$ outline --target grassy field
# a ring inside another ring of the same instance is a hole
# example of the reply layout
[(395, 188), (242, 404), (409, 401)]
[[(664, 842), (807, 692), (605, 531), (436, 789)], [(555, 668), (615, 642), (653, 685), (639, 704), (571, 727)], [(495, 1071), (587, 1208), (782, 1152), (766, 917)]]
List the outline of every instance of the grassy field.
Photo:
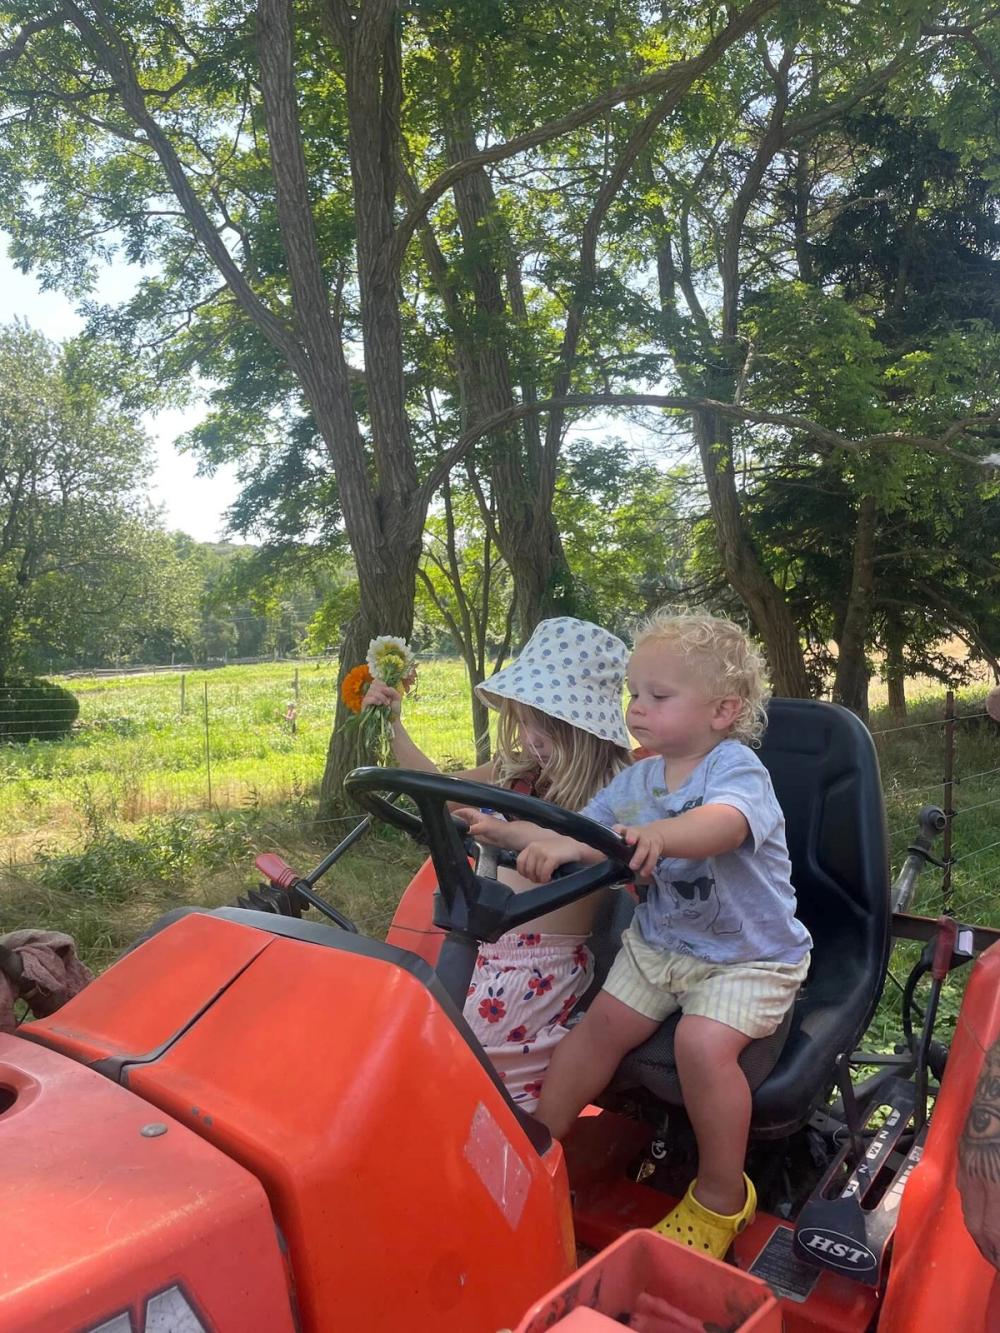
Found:
[[(310, 825), (331, 724), (335, 662), (297, 668), (297, 721), (294, 735), (283, 717), (296, 692), (296, 667), (288, 663), (235, 667), (186, 675), (172, 673), (68, 680), (80, 701), (80, 723), (66, 740), (0, 748), (0, 931), (29, 923), (59, 926), (77, 935), (84, 957), (96, 968), (105, 965), (152, 917), (178, 902), (213, 904), (232, 900), (256, 879), (251, 864), (256, 850), (277, 849), (301, 870), (317, 862), (329, 847), (319, 842)], [(981, 718), (983, 685), (959, 697), (957, 735), (952, 906), (962, 919), (1000, 926), (1000, 729)], [(922, 803), (942, 803), (943, 695), (931, 691), (913, 700), (905, 729), (879, 709), (871, 717), (882, 767), (894, 870), (900, 865)], [(371, 934), (383, 935), (397, 900), (420, 857), (413, 845), (391, 835), (367, 836), (331, 873), (323, 888)], [(445, 768), (471, 763), (475, 757), (464, 674), (458, 662), (423, 663), (417, 690), (407, 704), (407, 721), (417, 742)], [(914, 909), (935, 916), (943, 907), (940, 872), (927, 872)], [(891, 1038), (895, 998), (889, 993), (882, 1020), (884, 1041)], [(902, 972), (912, 951), (903, 950), (894, 966)], [(954, 1013), (958, 987), (944, 1017)]]
[[(87, 961), (96, 968), (106, 965), (152, 918), (180, 902), (211, 905), (231, 901), (256, 881), (252, 858), (258, 850), (277, 850), (301, 871), (310, 868), (330, 849), (311, 828), (332, 722), (336, 662), (228, 667), (206, 672), (67, 679), (80, 701), (79, 723), (65, 740), (0, 746), (0, 932), (29, 923), (73, 932)], [(328, 876), (323, 889), (369, 933), (383, 934), (404, 886), (421, 859), (413, 844), (383, 833), (365, 838)], [(418, 687), (408, 701), (407, 719), (416, 741), (446, 768), (473, 763), (475, 752), (462, 666), (455, 661), (422, 663)], [(298, 705), (295, 732), (284, 719), (291, 701)]]
[[(182, 811), (236, 808), (293, 801), (312, 790), (322, 774), (333, 714), (336, 662), (294, 666), (287, 663), (230, 667), (204, 672), (71, 679), (64, 682), (80, 699), (79, 723), (66, 741), (0, 747), (0, 854), (6, 860), (84, 835), (98, 822), (133, 824), (147, 817)], [(469, 710), (463, 698), (464, 671), (458, 662), (423, 663), (418, 688), (408, 704), (407, 720), (418, 743), (449, 767), (474, 761)], [(284, 720), (287, 705), (298, 704), (295, 734)]]

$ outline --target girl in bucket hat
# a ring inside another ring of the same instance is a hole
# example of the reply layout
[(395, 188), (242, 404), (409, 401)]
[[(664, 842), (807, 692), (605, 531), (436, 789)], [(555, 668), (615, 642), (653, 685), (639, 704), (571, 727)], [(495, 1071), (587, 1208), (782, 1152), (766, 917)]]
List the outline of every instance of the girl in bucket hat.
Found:
[[(591, 623), (568, 616), (541, 621), (516, 659), (476, 688), (481, 700), (499, 713), (496, 752), (490, 763), (453, 775), (525, 792), (577, 811), (633, 760), (621, 705), (628, 650), (622, 640)], [(566, 1020), (593, 980), (594, 960), (586, 944), (601, 897), (596, 893), (481, 947), (464, 1013), (515, 1101), (529, 1110), (534, 1109), (552, 1051), (567, 1031)], [(436, 765), (413, 743), (399, 717), (401, 694), (380, 682), (372, 681), (363, 706), (390, 705), (393, 717), (393, 748), (399, 765), (422, 771), (437, 771)], [(476, 810), (461, 810), (476, 840), (520, 852), (540, 832), (532, 824), (507, 822)], [(517, 890), (532, 887), (531, 882), (503, 868), (498, 876)]]

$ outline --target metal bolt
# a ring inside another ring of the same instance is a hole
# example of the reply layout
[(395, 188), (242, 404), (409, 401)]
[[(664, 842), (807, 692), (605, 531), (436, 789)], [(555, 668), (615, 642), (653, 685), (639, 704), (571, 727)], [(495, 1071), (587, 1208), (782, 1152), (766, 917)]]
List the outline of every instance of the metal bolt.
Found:
[(166, 1133), (169, 1128), (166, 1124), (159, 1122), (152, 1122), (141, 1127), (140, 1133), (143, 1137), (152, 1138), (158, 1137)]

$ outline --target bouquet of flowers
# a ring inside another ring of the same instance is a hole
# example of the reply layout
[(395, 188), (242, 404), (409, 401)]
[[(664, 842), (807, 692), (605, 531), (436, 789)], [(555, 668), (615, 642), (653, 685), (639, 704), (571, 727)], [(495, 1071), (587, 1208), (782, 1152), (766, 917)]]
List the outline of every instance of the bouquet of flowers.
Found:
[(392, 735), (391, 710), (387, 704), (363, 708), (363, 701), (373, 680), (377, 680), (405, 693), (413, 684), (416, 672), (416, 661), (412, 650), (403, 638), (392, 636), (380, 636), (371, 640), (365, 662), (355, 667), (344, 677), (341, 688), (343, 702), (353, 715), (346, 725), (357, 729), (364, 748), (373, 750), (378, 764), (386, 765), (392, 761)]

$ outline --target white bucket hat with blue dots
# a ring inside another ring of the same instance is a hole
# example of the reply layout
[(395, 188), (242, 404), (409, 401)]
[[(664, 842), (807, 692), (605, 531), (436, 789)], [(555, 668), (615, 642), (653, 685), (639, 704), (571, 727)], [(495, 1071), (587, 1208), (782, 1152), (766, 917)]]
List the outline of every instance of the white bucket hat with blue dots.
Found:
[(489, 706), (499, 710), (503, 698), (530, 706), (627, 749), (631, 747), (621, 705), (628, 652), (626, 645), (617, 637), (589, 622), (569, 617), (559, 617), (540, 622), (515, 661), (493, 675), (489, 680), (476, 686), (477, 695)]

